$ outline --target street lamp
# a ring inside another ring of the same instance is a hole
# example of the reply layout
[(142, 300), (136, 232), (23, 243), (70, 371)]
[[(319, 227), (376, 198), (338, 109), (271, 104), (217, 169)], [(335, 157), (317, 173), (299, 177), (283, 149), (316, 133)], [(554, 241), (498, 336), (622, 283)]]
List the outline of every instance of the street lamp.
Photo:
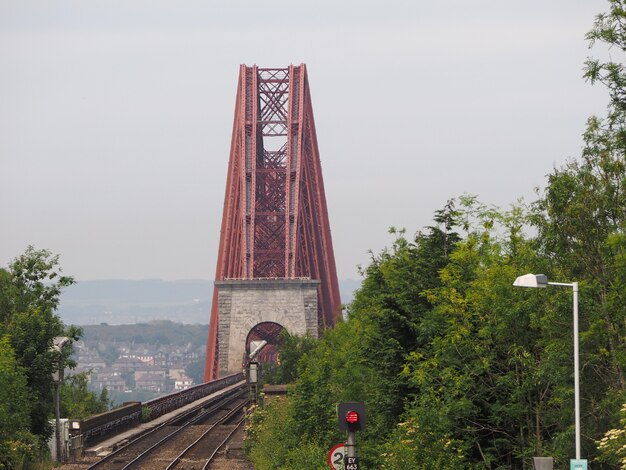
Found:
[(63, 362), (62, 347), (71, 340), (67, 337), (55, 337), (53, 340), (53, 346), (49, 349), (57, 355), (56, 370), (53, 371), (52, 375), (54, 390), (53, 398), (55, 411), (55, 429), (56, 451), (56, 457), (57, 461), (61, 462), (65, 461), (64, 454), (62, 450), (60, 422), (60, 386), (63, 381)]
[(574, 345), (574, 377), (575, 399), (575, 437), (576, 459), (580, 460), (581, 451), (580, 440), (580, 400), (579, 377), (579, 352), (578, 321), (578, 282), (568, 283), (548, 282), (547, 276), (543, 274), (528, 274), (517, 277), (513, 285), (519, 287), (544, 288), (549, 285), (571, 287), (573, 291), (573, 315)]

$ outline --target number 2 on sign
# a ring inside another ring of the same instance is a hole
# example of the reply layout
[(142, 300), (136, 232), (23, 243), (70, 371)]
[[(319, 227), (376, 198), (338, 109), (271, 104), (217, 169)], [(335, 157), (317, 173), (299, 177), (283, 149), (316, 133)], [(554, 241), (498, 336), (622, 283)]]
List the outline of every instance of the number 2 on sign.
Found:
[(344, 462), (345, 454), (345, 446), (343, 442), (332, 447), (329, 452), (327, 461), (328, 465), (331, 470), (344, 470), (345, 468)]

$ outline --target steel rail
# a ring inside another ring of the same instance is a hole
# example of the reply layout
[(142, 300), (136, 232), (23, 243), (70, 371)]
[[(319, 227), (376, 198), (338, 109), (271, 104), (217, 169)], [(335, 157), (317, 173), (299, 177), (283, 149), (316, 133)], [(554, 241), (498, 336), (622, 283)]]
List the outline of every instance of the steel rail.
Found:
[(121, 470), (127, 470), (140, 461), (145, 459), (148, 455), (178, 434), (193, 424), (210, 416), (225, 405), (229, 404), (239, 398), (247, 390), (243, 389), (239, 393), (235, 393), (222, 401), (221, 399), (211, 407), (191, 419), (179, 427), (169, 434), (168, 434), (126, 464)]
[[(128, 450), (131, 446), (136, 445), (166, 427), (171, 425), (176, 422), (189, 418), (187, 422), (174, 431), (158, 441), (158, 445), (182, 429), (198, 420), (203, 419), (223, 406), (225, 402), (229, 403), (247, 391), (243, 384), (219, 397), (212, 397), (182, 413), (175, 416), (147, 431), (131, 441), (112, 452), (87, 468), (87, 470), (95, 470), (108, 464), (120, 454)], [(126, 469), (130, 464), (140, 460), (136, 458), (121, 468)], [(139, 455), (145, 455), (156, 446), (151, 446), (148, 450)], [(199, 414), (196, 413), (208, 405), (211, 406)]]
[(241, 425), (245, 420), (243, 417), (237, 424), (237, 425), (226, 437), (217, 447), (213, 453), (209, 457), (202, 468), (202, 470), (207, 470), (209, 466), (217, 454), (220, 449), (226, 444), (234, 433), (238, 430)]
[[(248, 404), (249, 400), (247, 400), (231, 410), (217, 421), (217, 422), (213, 424), (205, 431), (191, 444), (186, 448), (176, 457), (172, 461), (166, 468), (165, 470), (171, 470), (175, 468), (185, 455), (189, 453), (192, 449), (219, 425), (228, 420), (239, 412)], [(241, 419), (237, 424), (237, 426), (227, 437), (223, 442), (219, 444), (203, 468), (211, 461), (219, 450), (238, 428), (245, 419)]]

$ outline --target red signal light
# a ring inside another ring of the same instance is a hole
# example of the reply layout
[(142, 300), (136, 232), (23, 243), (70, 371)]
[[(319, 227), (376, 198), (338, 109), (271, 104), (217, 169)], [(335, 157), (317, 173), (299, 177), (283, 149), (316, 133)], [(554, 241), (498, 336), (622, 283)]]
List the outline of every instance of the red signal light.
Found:
[(345, 421), (349, 424), (357, 424), (359, 421), (359, 414), (355, 411), (348, 411), (345, 416)]
[(363, 431), (365, 427), (367, 415), (366, 409), (364, 403), (360, 402), (343, 402), (338, 404), (337, 405), (337, 416), (339, 429), (343, 431)]

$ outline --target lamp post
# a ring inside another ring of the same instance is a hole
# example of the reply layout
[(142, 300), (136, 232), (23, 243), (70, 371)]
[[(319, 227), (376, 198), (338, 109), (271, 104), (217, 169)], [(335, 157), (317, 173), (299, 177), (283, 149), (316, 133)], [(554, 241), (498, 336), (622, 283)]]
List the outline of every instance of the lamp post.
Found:
[(569, 283), (549, 282), (547, 276), (543, 274), (528, 274), (517, 277), (513, 285), (519, 287), (544, 288), (549, 285), (571, 287), (573, 291), (573, 311), (574, 351), (574, 381), (575, 403), (575, 439), (576, 459), (580, 460), (581, 451), (580, 440), (580, 399), (579, 376), (579, 362), (578, 309), (578, 282)]
[(60, 401), (59, 390), (60, 386), (63, 381), (63, 364), (62, 349), (65, 344), (71, 340), (67, 337), (55, 337), (53, 340), (53, 344), (51, 351), (55, 352), (58, 356), (57, 357), (56, 369), (52, 374), (54, 390), (53, 397), (55, 413), (55, 429), (56, 451), (56, 458), (58, 462), (64, 462), (65, 458), (61, 441), (60, 416)]

